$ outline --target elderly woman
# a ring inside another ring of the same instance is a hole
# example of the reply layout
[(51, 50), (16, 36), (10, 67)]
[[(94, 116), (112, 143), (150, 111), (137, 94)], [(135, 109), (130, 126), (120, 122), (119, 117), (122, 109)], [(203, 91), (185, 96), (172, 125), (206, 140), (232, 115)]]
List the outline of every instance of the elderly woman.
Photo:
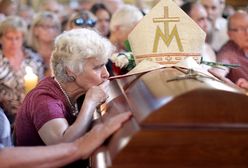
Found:
[(38, 54), (24, 47), (25, 36), (27, 31), (27, 26), (24, 20), (19, 17), (15, 16), (10, 16), (0, 23), (0, 41), (1, 45), (0, 56), (0, 92), (1, 102), (5, 111), (9, 114), (11, 122), (14, 120), (15, 113), (22, 102), (25, 95), (24, 85), (25, 87), (24, 78), (26, 74), (26, 67), (30, 67), (35, 74), (41, 79), (43, 77), (43, 73), (42, 60)]
[(110, 29), (111, 33), (110, 38), (109, 38), (113, 45), (114, 44), (117, 48), (118, 52), (128, 51), (128, 49), (125, 45), (126, 40), (128, 40), (128, 35), (143, 17), (143, 15), (141, 11), (136, 7), (132, 5), (123, 5), (122, 7), (115, 12), (112, 16), (110, 23)]
[[(96, 22), (96, 18), (94, 14), (89, 11), (81, 10), (83, 11), (76, 12), (72, 14), (68, 21), (66, 27), (67, 25), (67, 30), (81, 28), (85, 28), (92, 29), (96, 31), (97, 31)], [(106, 65), (107, 69), (111, 76), (113, 76), (112, 68), (112, 64), (111, 61), (108, 61)], [(81, 97), (79, 100), (79, 104), (81, 104)], [(101, 34), (100, 31), (99, 33)]]
[(112, 56), (111, 60), (115, 65), (113, 69), (114, 73), (117, 75), (124, 74), (131, 70), (135, 65), (134, 59), (130, 53), (125, 53), (124, 55), (124, 52), (130, 52), (131, 50), (128, 40), (128, 35), (143, 17), (143, 15), (141, 11), (136, 7), (132, 5), (122, 5), (122, 7), (117, 10), (112, 16), (111, 20), (110, 21), (110, 38), (109, 38), (113, 45), (115, 45), (117, 49), (117, 53)]
[[(38, 86), (27, 95), (16, 119), (16, 141), (17, 145), (33, 146), (36, 145), (47, 145), (56, 144), (62, 142), (70, 142), (83, 135), (89, 130), (94, 112), (99, 105), (107, 99), (108, 95), (106, 92), (108, 87), (109, 82), (108, 80), (109, 74), (106, 69), (105, 65), (109, 57), (113, 51), (113, 47), (109, 41), (98, 34), (95, 31), (87, 29), (73, 29), (58, 36), (55, 42), (55, 47), (52, 54), (51, 62), (53, 74), (55, 76), (46, 78), (39, 83)], [(79, 110), (76, 105), (76, 100), (80, 95), (86, 95), (82, 106)]]

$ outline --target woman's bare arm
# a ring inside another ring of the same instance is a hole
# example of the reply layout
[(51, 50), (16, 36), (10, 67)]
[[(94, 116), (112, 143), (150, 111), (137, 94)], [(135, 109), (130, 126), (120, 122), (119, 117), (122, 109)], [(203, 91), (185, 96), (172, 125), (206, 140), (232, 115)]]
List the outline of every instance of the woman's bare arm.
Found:
[(44, 168), (60, 167), (67, 164), (79, 159), (85, 159), (89, 157), (93, 151), (102, 144), (106, 138), (107, 138), (113, 133), (121, 127), (122, 123), (126, 121), (131, 115), (131, 113), (122, 113), (110, 118), (103, 123), (101, 123), (95, 126), (87, 133), (82, 137), (72, 143), (65, 143), (61, 144), (42, 147), (19, 147), (5, 148), (0, 151), (0, 164), (2, 168), (9, 167), (21, 168), (23, 167), (27, 168), (31, 167)]

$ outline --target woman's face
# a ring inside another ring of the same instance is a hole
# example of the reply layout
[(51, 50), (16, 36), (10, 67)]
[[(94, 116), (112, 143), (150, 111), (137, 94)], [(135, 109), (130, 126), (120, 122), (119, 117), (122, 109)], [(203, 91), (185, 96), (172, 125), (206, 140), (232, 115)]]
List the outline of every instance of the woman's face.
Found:
[(1, 40), (1, 44), (2, 44), (3, 51), (13, 52), (13, 53), (21, 50), (23, 45), (23, 33), (19, 31), (8, 31), (2, 36)]
[(43, 23), (36, 26), (35, 29), (35, 33), (39, 40), (46, 42), (53, 42), (55, 38), (59, 35), (60, 31), (58, 28), (58, 26), (53, 23), (52, 24), (52, 20), (45, 20), (47, 21)]
[(83, 72), (80, 72), (76, 77), (76, 82), (79, 86), (81, 88), (85, 91), (86, 91), (93, 86), (96, 86), (108, 79), (109, 75), (105, 65), (106, 63), (97, 59), (95, 57), (93, 58), (89, 58), (85, 60)]
[(110, 22), (110, 17), (109, 13), (105, 10), (98, 10), (95, 15), (96, 15), (97, 19), (96, 27), (99, 32), (104, 36), (107, 37), (108, 33), (109, 35), (110, 28), (109, 30)]

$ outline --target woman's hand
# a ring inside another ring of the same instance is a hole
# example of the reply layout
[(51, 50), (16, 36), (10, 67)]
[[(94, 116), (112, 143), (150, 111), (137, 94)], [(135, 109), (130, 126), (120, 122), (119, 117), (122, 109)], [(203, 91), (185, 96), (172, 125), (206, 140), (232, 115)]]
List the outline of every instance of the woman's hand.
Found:
[(110, 80), (107, 80), (105, 81), (99, 85), (98, 86), (94, 86), (89, 89), (86, 94), (86, 97), (85, 98), (90, 101), (92, 101), (95, 105), (96, 106), (100, 105), (101, 104), (106, 101), (106, 100), (108, 97), (109, 81)]
[(123, 112), (125, 113), (118, 114), (110, 117), (103, 122), (96, 125), (85, 135), (81, 138), (76, 141), (78, 150), (81, 154), (82, 159), (87, 159), (106, 139), (107, 138), (119, 129), (123, 124), (125, 122), (131, 117), (131, 112)]
[(236, 83), (238, 86), (244, 89), (248, 90), (248, 81), (247, 80), (243, 78), (239, 78), (237, 82)]

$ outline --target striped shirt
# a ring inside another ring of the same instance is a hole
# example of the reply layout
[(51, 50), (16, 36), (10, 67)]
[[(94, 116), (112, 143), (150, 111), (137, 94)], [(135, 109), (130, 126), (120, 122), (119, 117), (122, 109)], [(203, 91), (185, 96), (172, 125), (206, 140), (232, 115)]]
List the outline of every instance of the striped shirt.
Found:
[(44, 69), (43, 62), (42, 58), (31, 50), (25, 48), (24, 51), (25, 59), (22, 61), (20, 70), (18, 71), (13, 70), (7, 58), (3, 55), (1, 51), (0, 52), (0, 102), (2, 102), (4, 110), (8, 113), (14, 116), (16, 112), (23, 100), (25, 95), (24, 84), (25, 69), (27, 66), (31, 67), (33, 71), (39, 78), (40, 79), (42, 79), (44, 75)]

